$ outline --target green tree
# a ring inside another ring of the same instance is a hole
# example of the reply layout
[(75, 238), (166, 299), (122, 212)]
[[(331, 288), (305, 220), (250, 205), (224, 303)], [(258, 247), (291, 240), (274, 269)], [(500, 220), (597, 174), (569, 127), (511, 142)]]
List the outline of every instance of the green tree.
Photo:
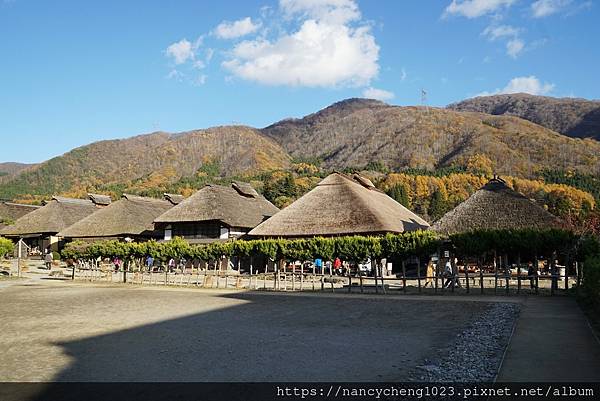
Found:
[(433, 193), (428, 210), (428, 214), (432, 219), (436, 220), (442, 217), (448, 210), (448, 203), (441, 192), (436, 189)]
[(404, 184), (393, 185), (387, 192), (387, 195), (391, 197), (404, 206), (411, 209), (411, 206), (408, 187)]
[(8, 239), (1, 237), (0, 238), (0, 258), (3, 257), (8, 254), (12, 253), (14, 250), (14, 245), (12, 241)]

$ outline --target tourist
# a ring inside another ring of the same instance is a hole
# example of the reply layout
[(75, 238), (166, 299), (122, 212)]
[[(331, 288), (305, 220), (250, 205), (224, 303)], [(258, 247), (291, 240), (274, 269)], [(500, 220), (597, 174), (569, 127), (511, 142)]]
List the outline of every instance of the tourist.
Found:
[(113, 263), (115, 271), (116, 272), (118, 272), (120, 268), (121, 264), (121, 261), (119, 257), (114, 257), (113, 259)]
[(535, 266), (530, 262), (528, 265), (528, 276), (530, 283), (530, 288), (533, 289), (535, 288), (535, 284), (536, 280), (535, 279), (537, 275), (537, 272)]
[(336, 274), (342, 274), (341, 267), (342, 267), (342, 263), (338, 256), (336, 257), (334, 261), (334, 268), (336, 272)]
[(154, 263), (154, 258), (153, 260), (152, 256), (148, 255), (148, 257), (146, 259), (146, 266), (147, 266), (149, 271), (151, 271)]
[(44, 260), (46, 269), (51, 270), (53, 260), (53, 256), (52, 252), (46, 251), (46, 254)]
[(443, 275), (446, 279), (445, 283), (444, 283), (443, 287), (446, 288), (450, 287), (454, 279), (453, 276), (453, 272), (452, 265), (450, 261), (450, 259), (449, 258), (446, 262), (444, 270)]
[(433, 288), (434, 272), (434, 265), (433, 260), (430, 259), (430, 260), (427, 266), (426, 273), (426, 281), (424, 287), (426, 288), (430, 284)]
[(168, 268), (169, 272), (173, 272), (176, 264), (174, 258), (170, 258), (168, 262)]

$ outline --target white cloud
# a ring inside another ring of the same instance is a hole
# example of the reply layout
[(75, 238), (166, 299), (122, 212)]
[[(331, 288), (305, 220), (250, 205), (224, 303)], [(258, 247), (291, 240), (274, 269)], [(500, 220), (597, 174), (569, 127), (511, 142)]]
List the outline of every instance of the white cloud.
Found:
[(255, 32), (263, 25), (259, 22), (254, 23), (250, 17), (247, 17), (233, 22), (225, 21), (221, 22), (214, 30), (214, 34), (218, 37), (222, 39), (231, 39), (238, 38)]
[(520, 29), (509, 25), (499, 25), (495, 26), (489, 25), (482, 33), (482, 35), (487, 36), (491, 41), (496, 40), (501, 38), (510, 37), (516, 37), (520, 34)]
[(517, 58), (518, 56), (523, 50), (525, 46), (524, 42), (520, 39), (518, 37), (507, 42), (506, 46), (507, 52), (508, 55), (513, 58)]
[(454, 0), (445, 8), (444, 16), (451, 15), (457, 15), (469, 18), (476, 18), (485, 15), (497, 12), (504, 8), (510, 7), (516, 0)]
[(371, 87), (367, 87), (363, 92), (363, 97), (367, 98), (380, 100), (382, 101), (386, 101), (394, 98), (395, 96), (393, 92), (388, 91)]
[(174, 43), (167, 47), (166, 51), (166, 55), (173, 58), (175, 64), (177, 65), (185, 63), (185, 62), (194, 58), (194, 51), (192, 43), (185, 39), (181, 39), (183, 40)]
[(403, 67), (401, 70), (400, 80), (403, 81), (407, 78), (407, 73), (405, 69)]
[(297, 28), (284, 31), (273, 39), (259, 38), (244, 41), (234, 46), (229, 53), (229, 58), (221, 64), (234, 75), (240, 78), (269, 85), (282, 85), (316, 87), (361, 86), (367, 85), (379, 72), (378, 58), (379, 48), (369, 26), (361, 22), (359, 9), (354, 0), (280, 0), (280, 13), (286, 21), (297, 24)]
[(518, 77), (511, 79), (507, 85), (502, 89), (498, 89), (492, 92), (483, 92), (475, 96), (488, 96), (497, 94), (526, 93), (534, 95), (545, 95), (551, 93), (554, 89), (556, 85), (549, 83), (543, 83), (536, 77), (532, 75), (527, 77)]
[(305, 17), (322, 21), (332, 24), (345, 24), (351, 21), (358, 20), (362, 17), (357, 5), (354, 0), (280, 0), (280, 7), (286, 16), (289, 18), (299, 14)]
[(532, 14), (534, 18), (542, 18), (556, 13), (568, 6), (573, 0), (536, 0), (531, 6)]

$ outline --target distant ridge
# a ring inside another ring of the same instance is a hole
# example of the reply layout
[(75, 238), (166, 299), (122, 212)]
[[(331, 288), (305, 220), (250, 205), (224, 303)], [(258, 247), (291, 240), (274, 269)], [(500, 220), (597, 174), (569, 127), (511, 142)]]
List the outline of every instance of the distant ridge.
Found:
[(481, 112), (496, 115), (512, 115), (517, 116), (571, 137), (600, 139), (600, 100), (589, 100), (577, 98), (557, 98), (542, 96), (536, 96), (523, 93), (476, 97), (452, 104), (447, 108), (459, 111), (470, 111)]

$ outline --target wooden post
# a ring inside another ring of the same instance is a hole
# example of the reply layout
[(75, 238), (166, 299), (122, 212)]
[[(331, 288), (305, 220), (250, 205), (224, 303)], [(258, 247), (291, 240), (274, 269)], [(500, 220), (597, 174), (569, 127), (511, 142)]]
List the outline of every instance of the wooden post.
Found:
[(520, 294), (521, 286), (521, 263), (520, 252), (517, 256), (517, 294)]
[[(576, 277), (576, 283), (577, 287), (576, 288), (578, 296), (580, 294), (581, 276), (581, 268), (579, 262), (576, 261), (575, 263)], [(583, 264), (582, 262), (581, 267)]]
[(265, 265), (263, 278), (264, 290), (266, 290), (267, 272), (268, 266), (268, 262), (266, 262)]
[(455, 288), (455, 284), (458, 276), (458, 272), (456, 264), (454, 261), (454, 257), (451, 253), (450, 257), (452, 281), (451, 282), (451, 292), (454, 293)]
[(385, 282), (383, 272), (383, 266), (380, 262), (379, 264), (380, 266), (381, 282), (382, 286), (382, 290), (383, 294), (386, 294)]
[(537, 254), (537, 251), (535, 255), (534, 267), (535, 273), (534, 284), (535, 290), (535, 294), (538, 294), (539, 292), (539, 262)]
[(315, 269), (315, 265), (313, 262), (312, 269), (312, 290), (315, 291), (316, 287), (315, 289), (316, 274)]
[(331, 263), (329, 269), (330, 274), (330, 278), (331, 288), (332, 292), (335, 292), (335, 290), (333, 276), (333, 264), (330, 260), (329, 262)]
[(565, 267), (565, 275), (564, 277), (565, 283), (564, 287), (565, 291), (568, 291), (569, 287), (569, 270), (570, 260), (569, 253), (566, 254)]
[(417, 277), (418, 287), (418, 291), (420, 294), (422, 290), (421, 283), (421, 268), (420, 259), (421, 258), (417, 257)]
[(405, 260), (403, 259), (401, 263), (402, 271), (403, 290), (404, 293), (406, 293), (406, 284), (407, 286), (406, 279), (406, 271)]
[(466, 258), (464, 262), (465, 275), (466, 285), (466, 291), (468, 295), (470, 292), (469, 273), (468, 265), (466, 262)]
[(504, 268), (506, 284), (506, 293), (508, 296), (509, 292), (509, 284), (511, 275), (509, 263), (508, 265), (508, 256), (506, 253), (504, 256)]
[(551, 263), (551, 270), (550, 268), (551, 274), (551, 296), (554, 295), (555, 285), (559, 284), (556, 280), (556, 262), (555, 264), (556, 258), (556, 253), (554, 250), (551, 255), (552, 258)]
[(348, 293), (351, 293), (352, 291), (352, 278), (350, 269), (348, 269)]
[(301, 262), (300, 273), (300, 291), (304, 290), (303, 289), (304, 275), (304, 269), (303, 271), (304, 264), (305, 263)]
[(439, 274), (439, 270), (441, 262), (441, 254), (439, 250), (438, 251), (438, 260), (436, 264), (436, 268), (434, 270), (434, 293), (437, 293), (438, 287)]
[(498, 281), (498, 269), (497, 254), (495, 250), (494, 251), (494, 295), (498, 294), (497, 293)]
[(358, 271), (359, 269), (359, 274), (360, 288), (360, 292), (363, 293), (364, 293), (363, 283), (363, 279), (362, 272), (359, 267)]
[(378, 295), (379, 292), (378, 283), (378, 274), (377, 263), (374, 264), (374, 262), (372, 258), (371, 261), (371, 271), (374, 272), (375, 286), (375, 291)]
[(481, 256), (478, 256), (477, 258), (477, 262), (479, 271), (480, 281), (480, 293), (483, 294), (484, 294), (484, 286), (483, 269), (483, 265), (481, 260)]

